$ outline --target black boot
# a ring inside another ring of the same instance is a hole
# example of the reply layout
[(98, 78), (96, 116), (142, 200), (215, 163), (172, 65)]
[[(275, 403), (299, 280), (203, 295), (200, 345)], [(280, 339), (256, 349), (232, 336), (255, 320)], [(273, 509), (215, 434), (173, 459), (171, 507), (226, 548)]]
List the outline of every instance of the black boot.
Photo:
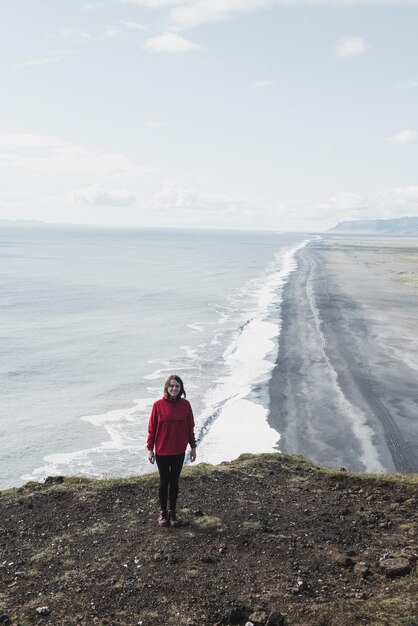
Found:
[(175, 527), (179, 525), (179, 521), (177, 520), (176, 511), (174, 510), (170, 510), (168, 514), (168, 516), (169, 522), (171, 526)]

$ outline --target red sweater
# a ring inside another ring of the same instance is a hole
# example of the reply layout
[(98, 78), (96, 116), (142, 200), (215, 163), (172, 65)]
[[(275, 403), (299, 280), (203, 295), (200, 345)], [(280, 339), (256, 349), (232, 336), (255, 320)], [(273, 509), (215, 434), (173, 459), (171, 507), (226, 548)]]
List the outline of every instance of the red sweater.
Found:
[(192, 409), (188, 400), (181, 398), (177, 400), (169, 399), (164, 397), (154, 403), (148, 425), (148, 433), (147, 448), (152, 451), (155, 445), (155, 453), (162, 456), (183, 454), (187, 448), (188, 442), (192, 448), (196, 446), (194, 431), (194, 419)]

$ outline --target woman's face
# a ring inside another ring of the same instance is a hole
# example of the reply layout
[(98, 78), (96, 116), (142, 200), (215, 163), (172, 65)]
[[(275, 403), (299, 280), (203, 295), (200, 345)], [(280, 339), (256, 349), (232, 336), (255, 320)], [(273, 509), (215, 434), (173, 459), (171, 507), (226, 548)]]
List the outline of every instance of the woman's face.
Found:
[(173, 379), (172, 378), (169, 382), (167, 389), (170, 396), (173, 397), (177, 397), (180, 393), (181, 389), (181, 385), (180, 384), (177, 380)]

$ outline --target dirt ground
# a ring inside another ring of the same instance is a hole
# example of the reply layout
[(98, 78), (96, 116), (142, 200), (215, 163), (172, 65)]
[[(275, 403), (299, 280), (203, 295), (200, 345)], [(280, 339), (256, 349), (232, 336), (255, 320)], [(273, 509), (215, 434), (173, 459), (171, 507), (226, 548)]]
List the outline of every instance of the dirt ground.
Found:
[(183, 471), (178, 514), (183, 523), (177, 528), (160, 528), (157, 524), (157, 476), (136, 477), (124, 480), (48, 479), (44, 485), (34, 484), (0, 493), (0, 625), (98, 626), (218, 626), (253, 624), (257, 626), (351, 626), (358, 625), (418, 626), (418, 579), (416, 567), (418, 547), (418, 475), (374, 476), (320, 468), (299, 457), (272, 454), (255, 456), (245, 455), (236, 461), (216, 466), (200, 465)]

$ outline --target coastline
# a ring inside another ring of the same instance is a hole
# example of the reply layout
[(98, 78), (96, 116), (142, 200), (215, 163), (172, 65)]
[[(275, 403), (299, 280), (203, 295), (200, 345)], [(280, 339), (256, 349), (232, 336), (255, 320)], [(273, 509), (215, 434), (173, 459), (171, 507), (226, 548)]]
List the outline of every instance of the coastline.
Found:
[(284, 289), (282, 308), (282, 325), (277, 359), (270, 383), (270, 399), (269, 424), (281, 434), (278, 449), (283, 452), (297, 453), (325, 465), (370, 472), (418, 472), (418, 326), (415, 319), (418, 306), (418, 239), (327, 236), (310, 243), (297, 254), (298, 268), (290, 277)]

